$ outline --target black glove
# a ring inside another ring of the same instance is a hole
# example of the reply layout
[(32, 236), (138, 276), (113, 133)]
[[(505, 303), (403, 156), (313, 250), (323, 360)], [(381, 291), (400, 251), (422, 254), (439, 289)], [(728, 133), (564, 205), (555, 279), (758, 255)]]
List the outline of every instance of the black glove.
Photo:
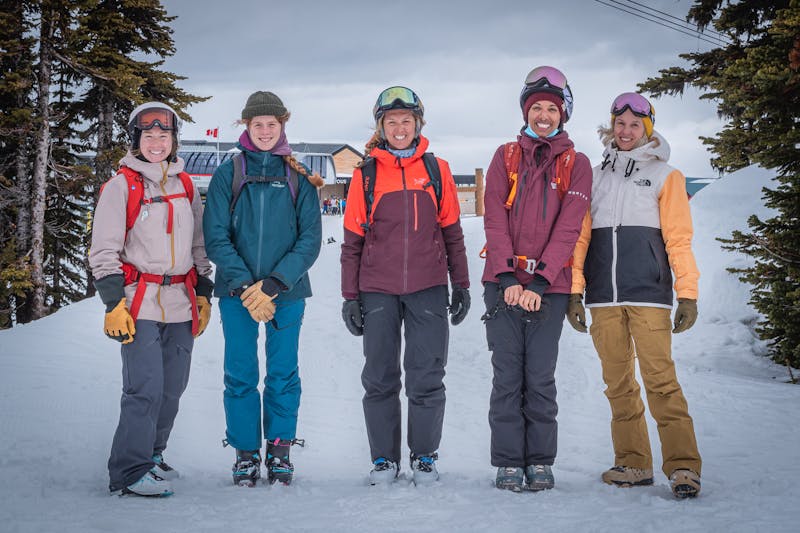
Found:
[(458, 325), (464, 320), (467, 315), (470, 308), (471, 300), (469, 292), (467, 288), (458, 287), (454, 287), (449, 308), (449, 311), (452, 316), (450, 320), (452, 325)]
[(349, 332), (356, 336), (363, 336), (363, 314), (360, 301), (357, 299), (350, 299), (343, 302), (342, 311), (342, 317)]

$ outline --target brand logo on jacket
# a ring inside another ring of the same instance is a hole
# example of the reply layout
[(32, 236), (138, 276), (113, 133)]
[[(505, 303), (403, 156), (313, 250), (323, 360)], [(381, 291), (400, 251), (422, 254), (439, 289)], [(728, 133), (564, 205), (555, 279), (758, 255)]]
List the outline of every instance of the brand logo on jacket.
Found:
[(426, 183), (428, 180), (428, 178), (424, 177), (422, 178), (415, 178), (414, 180), (414, 184), (417, 186), (423, 187)]
[(285, 188), (286, 186), (284, 183), (280, 182), (271, 182), (271, 186), (277, 188)]
[(645, 187), (649, 187), (652, 185), (650, 180), (648, 179), (638, 179), (633, 182), (637, 185)]

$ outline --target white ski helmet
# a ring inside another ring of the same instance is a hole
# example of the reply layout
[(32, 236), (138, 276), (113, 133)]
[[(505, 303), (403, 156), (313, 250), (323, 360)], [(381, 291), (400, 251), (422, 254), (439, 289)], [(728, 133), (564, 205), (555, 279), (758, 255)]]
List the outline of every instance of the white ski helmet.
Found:
[(172, 132), (175, 145), (173, 148), (173, 156), (177, 149), (180, 139), (180, 130), (182, 126), (182, 121), (176, 112), (169, 106), (163, 103), (152, 101), (140, 105), (131, 112), (128, 123), (128, 131), (131, 140), (132, 150), (138, 150), (142, 131), (151, 129), (157, 126), (163, 130)]

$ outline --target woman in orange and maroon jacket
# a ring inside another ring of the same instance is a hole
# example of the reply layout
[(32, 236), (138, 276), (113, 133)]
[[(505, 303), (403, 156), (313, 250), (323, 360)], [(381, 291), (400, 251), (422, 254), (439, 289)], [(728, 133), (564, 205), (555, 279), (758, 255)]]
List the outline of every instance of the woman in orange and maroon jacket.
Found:
[[(406, 87), (390, 87), (380, 94), (373, 111), (377, 129), (366, 148), (368, 157), (354, 173), (349, 190), (344, 218), (344, 241), (341, 258), (342, 270), (343, 320), (352, 334), (364, 336), (365, 365), (362, 374), (364, 390), (363, 404), (373, 464), (370, 484), (392, 483), (398, 476), (401, 444), (400, 367), (401, 326), (404, 326), (405, 349), (404, 360), (406, 394), (409, 399), (408, 434), (413, 480), (418, 485), (438, 480), (435, 462), (441, 437), (445, 403), (444, 376), (448, 345), (448, 272), (454, 292), (449, 307), (452, 325), (458, 325), (467, 314), (470, 302), (468, 270), (456, 188), (447, 161), (428, 156), (431, 165), (439, 166), (441, 195), (439, 200), (424, 160), (429, 141), (420, 134), (425, 110), (417, 95)], [(373, 179), (374, 191), (363, 185)]]

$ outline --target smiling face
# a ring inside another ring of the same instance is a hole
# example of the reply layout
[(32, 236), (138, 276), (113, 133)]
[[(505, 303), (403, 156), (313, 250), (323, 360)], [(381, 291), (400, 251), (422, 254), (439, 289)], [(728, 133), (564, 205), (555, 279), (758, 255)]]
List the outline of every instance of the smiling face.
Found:
[(173, 136), (171, 132), (162, 129), (158, 127), (154, 127), (148, 130), (144, 130), (141, 135), (139, 144), (139, 148), (142, 155), (146, 160), (152, 163), (157, 163), (165, 160), (170, 156), (173, 146)]
[(614, 140), (618, 149), (622, 151), (629, 151), (636, 147), (645, 134), (645, 128), (641, 118), (635, 115), (627, 108), (622, 114), (615, 117), (613, 127)]
[(552, 133), (559, 125), (560, 121), (560, 112), (558, 106), (553, 102), (546, 100), (541, 100), (533, 103), (528, 111), (527, 120), (530, 127), (539, 137), (546, 137)]
[(416, 132), (416, 119), (413, 113), (408, 110), (398, 109), (386, 111), (383, 117), (383, 128), (387, 143), (392, 148), (398, 150), (403, 150), (409, 148), (414, 140)]
[(257, 148), (262, 151), (267, 151), (273, 148), (279, 140), (282, 128), (282, 125), (276, 117), (271, 115), (263, 115), (254, 117), (250, 120), (247, 129), (252, 141)]

